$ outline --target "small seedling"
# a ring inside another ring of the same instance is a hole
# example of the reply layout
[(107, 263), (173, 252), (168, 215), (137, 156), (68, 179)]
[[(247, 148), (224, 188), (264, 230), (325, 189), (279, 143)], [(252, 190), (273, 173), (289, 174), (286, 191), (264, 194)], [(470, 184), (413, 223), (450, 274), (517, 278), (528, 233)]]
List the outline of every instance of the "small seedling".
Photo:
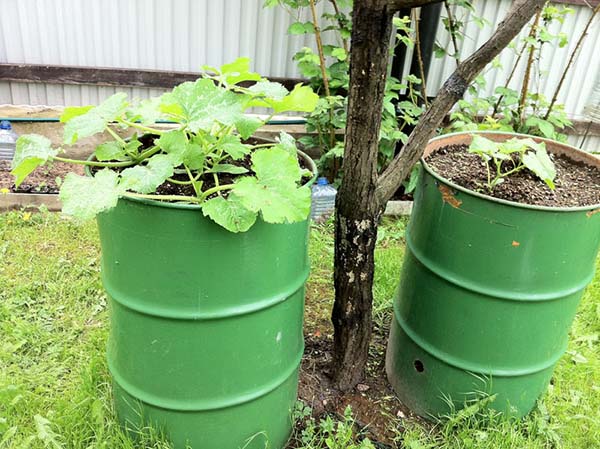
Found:
[(470, 152), (479, 155), (484, 162), (487, 172), (487, 182), (484, 187), (490, 192), (508, 177), (524, 169), (528, 169), (547, 184), (551, 191), (555, 189), (554, 180), (556, 176), (556, 169), (546, 150), (545, 143), (539, 143), (530, 138), (519, 139), (515, 138), (500, 142), (495, 142), (479, 135), (474, 135), (468, 150)]

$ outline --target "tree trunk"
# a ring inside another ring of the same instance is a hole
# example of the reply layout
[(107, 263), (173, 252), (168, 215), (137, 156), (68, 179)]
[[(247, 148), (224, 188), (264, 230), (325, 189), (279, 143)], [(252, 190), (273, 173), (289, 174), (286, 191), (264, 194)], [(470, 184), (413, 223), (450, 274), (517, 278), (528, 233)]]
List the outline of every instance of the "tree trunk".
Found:
[(351, 389), (360, 379), (366, 364), (371, 333), (372, 293), (377, 222), (382, 210), (376, 199), (378, 139), (381, 122), (383, 95), (385, 86), (393, 12), (388, 9), (386, 0), (358, 0), (354, 2), (350, 71), (350, 83), (345, 154), (342, 167), (345, 174), (336, 200), (335, 253), (335, 268), (334, 279), (336, 295), (332, 315), (334, 330), (334, 348), (333, 375), (336, 386), (343, 390)]
[(352, 388), (362, 377), (367, 360), (371, 332), (372, 292), (374, 269), (374, 254), (378, 220), (385, 204), (407, 175), (422, 153), (425, 146), (452, 106), (464, 93), (477, 74), (511, 41), (527, 22), (542, 6), (545, 0), (515, 0), (507, 14), (490, 39), (470, 57), (459, 64), (456, 70), (441, 88), (436, 97), (411, 134), (402, 151), (378, 178), (377, 169), (378, 138), (380, 130), (383, 98), (387, 68), (389, 44), (393, 13), (397, 8), (420, 6), (440, 0), (354, 0), (353, 27), (351, 45), (350, 81), (345, 150), (343, 165), (344, 177), (336, 200), (335, 255), (334, 283), (336, 293), (332, 316), (334, 332), (333, 378), (338, 388), (345, 390)]

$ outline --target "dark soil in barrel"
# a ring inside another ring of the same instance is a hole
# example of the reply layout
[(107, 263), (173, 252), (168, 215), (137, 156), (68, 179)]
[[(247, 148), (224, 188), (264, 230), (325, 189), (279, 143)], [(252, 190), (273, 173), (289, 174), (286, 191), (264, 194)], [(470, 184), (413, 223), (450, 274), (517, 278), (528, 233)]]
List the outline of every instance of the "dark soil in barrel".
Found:
[(84, 171), (83, 166), (57, 162), (50, 163), (42, 167), (39, 167), (26, 178), (17, 189), (14, 184), (14, 177), (10, 172), (10, 161), (0, 161), (0, 189), (6, 188), (13, 193), (53, 194), (58, 193), (59, 189), (58, 180), (63, 180), (67, 173), (72, 172), (83, 175)]
[(479, 156), (467, 151), (468, 145), (450, 145), (439, 149), (426, 158), (427, 164), (439, 175), (465, 188), (501, 199), (526, 204), (554, 207), (565, 207), (588, 206), (600, 204), (600, 169), (571, 159), (563, 155), (550, 155), (556, 167), (557, 174), (554, 182), (556, 187), (553, 192), (545, 183), (528, 170), (524, 169), (505, 178), (504, 182), (498, 185), (490, 192), (486, 189), (487, 175), (485, 164)]

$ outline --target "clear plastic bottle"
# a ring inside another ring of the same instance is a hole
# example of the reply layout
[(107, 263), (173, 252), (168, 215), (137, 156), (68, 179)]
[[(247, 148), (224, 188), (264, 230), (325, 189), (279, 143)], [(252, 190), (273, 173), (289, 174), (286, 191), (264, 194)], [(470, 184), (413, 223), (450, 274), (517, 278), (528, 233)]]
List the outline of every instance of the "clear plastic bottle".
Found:
[(335, 208), (335, 199), (337, 191), (333, 186), (329, 184), (326, 178), (320, 176), (312, 188), (312, 196), (311, 219), (318, 222), (327, 220), (333, 212)]
[(18, 136), (14, 131), (9, 121), (4, 120), (0, 122), (0, 160), (7, 160), (12, 161), (15, 151), (16, 143)]

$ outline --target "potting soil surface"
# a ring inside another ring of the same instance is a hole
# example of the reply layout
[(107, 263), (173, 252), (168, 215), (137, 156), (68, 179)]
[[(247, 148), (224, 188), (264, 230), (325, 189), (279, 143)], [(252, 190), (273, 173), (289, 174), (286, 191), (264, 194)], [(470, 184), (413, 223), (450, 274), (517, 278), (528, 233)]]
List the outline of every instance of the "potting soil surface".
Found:
[[(490, 193), (486, 188), (487, 174), (485, 164), (478, 154), (468, 153), (468, 145), (450, 145), (439, 149), (426, 158), (427, 164), (438, 174), (454, 183), (471, 190), (505, 200), (526, 204), (554, 207), (565, 207), (588, 206), (600, 204), (600, 169), (571, 159), (562, 155), (550, 155), (556, 167), (555, 190), (551, 190), (546, 184), (530, 171), (525, 169), (504, 178), (504, 182), (496, 185)], [(510, 161), (505, 161), (509, 166), (503, 167), (503, 172), (512, 167)], [(494, 173), (496, 168), (490, 160), (490, 170)]]
[(58, 162), (50, 163), (44, 166), (38, 168), (28, 176), (18, 188), (15, 188), (14, 181), (14, 177), (10, 172), (10, 162), (2, 160), (0, 163), (0, 189), (5, 188), (14, 193), (56, 194), (59, 190), (57, 179), (64, 180), (67, 173), (72, 172), (83, 175), (84, 171), (83, 166)]

